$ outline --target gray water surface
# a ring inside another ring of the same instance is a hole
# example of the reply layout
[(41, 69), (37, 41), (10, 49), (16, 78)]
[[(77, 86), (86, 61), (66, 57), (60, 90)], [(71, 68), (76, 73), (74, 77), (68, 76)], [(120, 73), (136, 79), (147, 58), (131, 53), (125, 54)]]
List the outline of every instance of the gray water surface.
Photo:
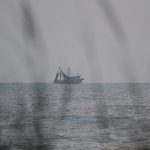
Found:
[(92, 84), (70, 85), (60, 85), (36, 83), (31, 84), (11, 83), (5, 84), (1, 83), (0, 86), (0, 149), (31, 150), (29, 149), (52, 150), (107, 150), (148, 149), (150, 146), (150, 84), (132, 84), (134, 83), (127, 84), (123, 83), (113, 84)]

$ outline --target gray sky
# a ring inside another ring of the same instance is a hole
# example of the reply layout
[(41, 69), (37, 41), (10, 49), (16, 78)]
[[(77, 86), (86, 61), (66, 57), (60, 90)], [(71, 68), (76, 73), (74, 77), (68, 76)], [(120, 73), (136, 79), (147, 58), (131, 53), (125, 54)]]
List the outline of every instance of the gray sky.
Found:
[(0, 1), (0, 21), (1, 19), (0, 28), (0, 69), (0, 82), (52, 82), (59, 66), (61, 66), (65, 71), (69, 66), (71, 69), (73, 74), (79, 74), (85, 78), (85, 82), (150, 82), (150, 71), (149, 67), (150, 63), (150, 28), (150, 0), (110, 0), (110, 5), (103, 4), (103, 0), (34, 0), (30, 1), (32, 11), (37, 31), (36, 35), (37, 39), (28, 38), (26, 40), (22, 31), (24, 18), (19, 4), (16, 3), (20, 0), (14, 0), (13, 2), (7, 1)]

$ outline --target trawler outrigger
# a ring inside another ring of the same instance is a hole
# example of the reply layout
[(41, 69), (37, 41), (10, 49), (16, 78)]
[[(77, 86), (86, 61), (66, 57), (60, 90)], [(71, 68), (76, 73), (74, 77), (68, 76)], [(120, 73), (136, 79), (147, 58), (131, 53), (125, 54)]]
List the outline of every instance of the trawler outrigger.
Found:
[(56, 84), (81, 84), (81, 82), (85, 79), (81, 78), (79, 77), (81, 76), (70, 76), (70, 69), (68, 69), (68, 75), (65, 74), (61, 69), (60, 67), (56, 75), (53, 83)]

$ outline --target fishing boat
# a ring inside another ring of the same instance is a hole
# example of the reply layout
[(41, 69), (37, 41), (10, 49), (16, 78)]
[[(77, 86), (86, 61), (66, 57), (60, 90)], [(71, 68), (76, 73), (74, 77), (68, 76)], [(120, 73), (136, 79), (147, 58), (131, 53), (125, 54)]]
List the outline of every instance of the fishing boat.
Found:
[(79, 76), (70, 76), (70, 68), (68, 68), (68, 74), (65, 74), (61, 69), (60, 67), (57, 73), (53, 82), (55, 84), (81, 84), (81, 83), (84, 79)]

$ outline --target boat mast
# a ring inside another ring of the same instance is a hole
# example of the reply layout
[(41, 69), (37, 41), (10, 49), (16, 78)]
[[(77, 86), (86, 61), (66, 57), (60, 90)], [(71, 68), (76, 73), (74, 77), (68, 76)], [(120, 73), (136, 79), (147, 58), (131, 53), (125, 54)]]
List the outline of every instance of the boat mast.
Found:
[(70, 68), (68, 68), (68, 76), (70, 76)]
[(61, 67), (59, 67), (59, 72), (60, 82), (61, 80)]

